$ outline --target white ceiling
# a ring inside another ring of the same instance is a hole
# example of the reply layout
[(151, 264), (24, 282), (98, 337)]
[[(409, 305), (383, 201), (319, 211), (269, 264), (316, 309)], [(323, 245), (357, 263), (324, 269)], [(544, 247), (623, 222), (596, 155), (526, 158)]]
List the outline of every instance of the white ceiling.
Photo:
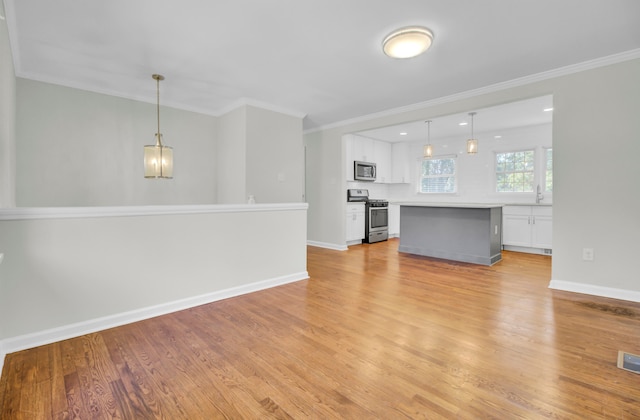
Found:
[[(552, 111), (545, 111), (553, 107), (553, 98), (550, 94), (546, 96), (480, 109), (468, 110), (476, 113), (474, 117), (474, 133), (491, 132), (495, 135), (500, 135), (501, 131), (521, 127), (552, 123)], [(426, 143), (427, 135), (427, 126), (424, 120), (404, 123), (360, 132), (356, 134), (374, 139), (389, 142), (409, 142), (418, 141)], [(431, 124), (430, 130), (431, 140), (451, 138), (452, 137), (469, 138), (471, 133), (470, 116), (467, 112), (430, 118)], [(466, 121), (467, 125), (460, 125)]]
[[(640, 49), (640, 0), (445, 0), (270, 0), (3, 0), (17, 76), (155, 103), (155, 84), (150, 75), (158, 72), (167, 78), (161, 85), (161, 104), (218, 116), (241, 103), (253, 103), (305, 116), (304, 127), (308, 129), (431, 100), (599, 58)], [(395, 28), (410, 25), (424, 25), (434, 32), (433, 48), (417, 58), (397, 61), (383, 55), (380, 41)]]

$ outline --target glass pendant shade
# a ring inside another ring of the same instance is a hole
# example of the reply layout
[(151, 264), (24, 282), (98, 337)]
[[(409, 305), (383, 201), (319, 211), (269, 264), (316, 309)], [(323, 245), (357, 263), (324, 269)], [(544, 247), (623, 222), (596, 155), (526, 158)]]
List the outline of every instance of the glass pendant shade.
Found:
[(478, 147), (478, 143), (477, 139), (468, 139), (467, 142), (467, 153), (470, 154), (476, 154), (477, 152)]
[(433, 146), (430, 144), (423, 146), (423, 156), (426, 158), (431, 158), (433, 155)]
[[(170, 147), (161, 145), (161, 140), (154, 145), (148, 145), (144, 146), (144, 174), (145, 178), (173, 178), (173, 149)], [(156, 134), (156, 138), (163, 136), (160, 134)]]

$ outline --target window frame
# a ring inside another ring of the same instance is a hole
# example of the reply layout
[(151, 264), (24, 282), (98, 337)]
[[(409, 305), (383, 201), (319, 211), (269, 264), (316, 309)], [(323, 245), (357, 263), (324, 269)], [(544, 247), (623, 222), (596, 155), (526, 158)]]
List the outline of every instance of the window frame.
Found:
[[(431, 158), (423, 158), (419, 159), (418, 182), (417, 189), (419, 194), (443, 194), (450, 195), (458, 193), (458, 155), (444, 155), (442, 156), (435, 156)], [(434, 161), (437, 160), (452, 160), (454, 170), (453, 174), (423, 176), (424, 168), (424, 163), (427, 161)], [(436, 179), (439, 178), (448, 178), (453, 177), (453, 191), (422, 191), (423, 179), (428, 178)]]
[[(542, 147), (542, 170), (541, 174), (542, 180), (542, 184), (544, 188), (543, 192), (549, 194), (553, 194), (553, 146), (548, 146), (546, 147)], [(548, 182), (547, 175), (550, 170), (551, 174), (551, 190), (547, 189)], [(551, 169), (549, 169), (547, 163), (548, 163), (547, 154), (551, 152)]]
[[(537, 161), (538, 159), (537, 147), (528, 147), (524, 148), (507, 150), (495, 150), (493, 160), (493, 187), (494, 193), (501, 194), (535, 194), (536, 182), (539, 178), (538, 165)], [(524, 153), (529, 152), (533, 154), (532, 158), (533, 168), (529, 171), (517, 171), (515, 170), (507, 172), (507, 171), (498, 172), (498, 155)], [(501, 191), (499, 188), (499, 174), (517, 174), (519, 173), (524, 174), (531, 174), (532, 183), (530, 191), (515, 191), (511, 190), (507, 191)]]

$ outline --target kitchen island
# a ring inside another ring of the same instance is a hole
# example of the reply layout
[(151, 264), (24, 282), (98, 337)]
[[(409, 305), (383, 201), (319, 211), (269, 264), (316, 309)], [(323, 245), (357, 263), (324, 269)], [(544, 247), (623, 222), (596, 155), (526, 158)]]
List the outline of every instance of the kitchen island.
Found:
[(400, 205), (400, 240), (399, 251), (419, 255), (486, 265), (491, 265), (501, 260), (501, 226), (502, 204), (439, 203), (399, 202), (394, 204)]

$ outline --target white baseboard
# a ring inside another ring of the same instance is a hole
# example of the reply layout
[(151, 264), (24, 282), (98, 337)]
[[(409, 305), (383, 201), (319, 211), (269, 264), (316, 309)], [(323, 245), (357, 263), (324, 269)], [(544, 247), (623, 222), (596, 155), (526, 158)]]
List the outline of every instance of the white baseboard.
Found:
[(256, 282), (211, 293), (126, 312), (63, 326), (25, 335), (0, 340), (0, 375), (4, 362), (5, 356), (10, 353), (31, 348), (115, 327), (198, 306), (229, 298), (254, 292), (302, 280), (309, 278), (308, 272), (304, 271), (285, 276)]
[(334, 244), (321, 242), (307, 240), (307, 245), (311, 246), (324, 248), (341, 251), (345, 251), (349, 248), (345, 245)]
[(620, 289), (580, 283), (558, 280), (551, 280), (548, 288), (559, 290), (585, 294), (609, 298), (634, 302), (640, 302), (640, 291)]

